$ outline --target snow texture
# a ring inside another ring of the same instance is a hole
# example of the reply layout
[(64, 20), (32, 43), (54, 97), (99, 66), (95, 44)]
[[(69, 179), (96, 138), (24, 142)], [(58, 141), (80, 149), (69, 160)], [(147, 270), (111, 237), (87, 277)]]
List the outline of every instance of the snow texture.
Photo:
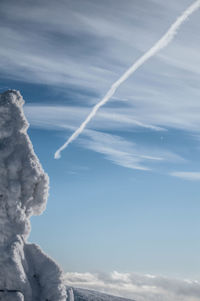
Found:
[(130, 299), (113, 296), (107, 294), (101, 293), (94, 291), (85, 289), (75, 288), (69, 288), (67, 289), (68, 295), (68, 301), (135, 301), (131, 299)]
[(48, 177), (43, 170), (38, 159), (35, 154), (30, 140), (27, 134), (28, 124), (23, 112), (23, 99), (19, 92), (14, 90), (10, 90), (0, 95), (0, 255), (0, 301), (19, 301), (23, 300), (28, 301), (63, 301), (67, 299), (62, 271), (54, 261), (42, 252), (40, 248), (34, 244), (27, 243), (27, 239), (30, 232), (30, 217), (33, 215), (39, 215), (45, 210), (48, 193), (49, 184)]

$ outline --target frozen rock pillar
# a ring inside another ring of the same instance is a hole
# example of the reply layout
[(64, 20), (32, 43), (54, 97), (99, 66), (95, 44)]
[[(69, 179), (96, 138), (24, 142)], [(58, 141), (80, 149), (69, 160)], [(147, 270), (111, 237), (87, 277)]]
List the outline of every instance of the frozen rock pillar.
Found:
[(45, 208), (48, 194), (48, 177), (44, 172), (38, 159), (35, 154), (30, 140), (27, 134), (28, 123), (23, 112), (23, 99), (19, 92), (14, 90), (10, 90), (0, 95), (0, 301), (22, 300), (29, 301), (66, 301), (66, 292), (61, 270), (55, 262), (41, 251), (39, 247), (34, 244), (27, 243), (27, 239), (30, 231), (30, 219), (31, 215), (38, 215), (42, 213)]

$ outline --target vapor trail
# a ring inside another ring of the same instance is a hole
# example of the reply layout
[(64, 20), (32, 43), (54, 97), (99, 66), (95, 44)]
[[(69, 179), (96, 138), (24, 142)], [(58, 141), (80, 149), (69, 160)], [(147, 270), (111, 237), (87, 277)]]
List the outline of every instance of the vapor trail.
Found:
[(80, 126), (69, 138), (55, 153), (54, 158), (59, 160), (61, 151), (62, 151), (73, 141), (80, 135), (87, 125), (96, 114), (100, 107), (107, 103), (109, 99), (113, 96), (118, 87), (126, 80), (128, 79), (131, 74), (132, 74), (149, 59), (153, 56), (163, 48), (167, 46), (174, 38), (179, 28), (187, 19), (187, 18), (199, 8), (200, 8), (200, 0), (197, 0), (182, 13), (158, 42), (156, 42), (152, 48), (151, 48), (132, 65), (118, 80), (114, 82), (104, 97), (93, 107), (91, 111), (87, 117)]

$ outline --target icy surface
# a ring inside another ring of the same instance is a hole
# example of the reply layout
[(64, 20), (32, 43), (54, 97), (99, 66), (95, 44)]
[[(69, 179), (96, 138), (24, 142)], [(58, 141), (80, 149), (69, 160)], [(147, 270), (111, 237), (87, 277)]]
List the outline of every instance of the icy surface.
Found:
[(135, 301), (130, 299), (113, 296), (107, 294), (101, 293), (94, 291), (84, 289), (74, 288), (69, 288), (67, 289), (68, 295), (68, 301)]
[(62, 301), (66, 300), (66, 292), (62, 276), (62, 271), (54, 261), (42, 252), (40, 248), (33, 244), (28, 244), (27, 240), (30, 230), (30, 216), (41, 214), (45, 208), (48, 194), (48, 177), (44, 172), (38, 159), (35, 154), (30, 140), (27, 134), (28, 123), (25, 117), (22, 109), (24, 102), (20, 93), (14, 90), (10, 90), (0, 95), (0, 255), (0, 300), (5, 301), (17, 300), (34, 301)]

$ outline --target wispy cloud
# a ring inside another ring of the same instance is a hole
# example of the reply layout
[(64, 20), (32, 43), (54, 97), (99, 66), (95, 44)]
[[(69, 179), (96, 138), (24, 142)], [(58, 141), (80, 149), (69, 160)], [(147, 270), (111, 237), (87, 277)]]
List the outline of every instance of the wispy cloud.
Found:
[[(166, 3), (159, 1), (127, 1), (125, 6), (123, 1), (115, 1), (115, 5), (109, 7), (98, 1), (89, 1), (83, 2), (79, 0), (71, 2), (60, 1), (58, 6), (53, 0), (30, 3), (20, 0), (16, 3), (10, 0), (3, 0), (0, 4), (1, 17), (0, 21), (1, 47), (0, 51), (1, 75), (16, 80), (16, 79), (31, 83), (49, 84), (53, 88), (58, 87), (67, 89), (72, 85), (96, 92), (98, 98), (88, 97), (84, 98), (84, 104), (92, 102), (94, 104), (127, 67), (135, 59), (143, 53), (160, 37), (169, 25), (190, 1), (181, 1), (170, 3)], [(154, 110), (163, 98), (177, 97), (174, 92), (177, 83), (182, 83), (182, 90), (188, 90), (188, 95), (193, 95), (190, 90), (191, 82), (187, 80), (187, 88), (184, 84), (186, 75), (180, 72), (182, 65), (187, 70), (194, 70), (196, 81), (198, 78), (196, 73), (198, 56), (200, 48), (197, 42), (194, 46), (194, 41), (198, 42), (198, 32), (190, 21), (183, 29), (184, 37), (182, 41), (179, 36), (170, 48), (164, 54), (145, 66), (144, 72), (140, 71), (134, 85), (129, 81), (118, 92), (122, 98), (137, 98), (139, 93), (141, 104), (145, 110), (145, 101), (148, 100)], [(179, 59), (178, 63), (172, 68), (168, 68), (170, 61)], [(168, 108), (171, 114), (175, 113), (172, 103), (168, 101)], [(159, 79), (159, 84), (154, 82), (148, 83), (150, 79)], [(152, 95), (152, 90), (156, 91), (160, 90), (160, 95)], [(186, 42), (193, 35), (193, 44)], [(142, 75), (142, 88), (140, 75)], [(171, 94), (165, 95), (170, 90)], [(170, 80), (170, 89), (168, 87)]]
[(145, 161), (152, 160), (164, 160), (160, 157), (155, 157), (148, 155), (143, 154), (137, 150), (137, 146), (134, 143), (126, 141), (126, 140), (118, 136), (94, 131), (88, 131), (87, 129), (86, 135), (90, 137), (90, 139), (82, 138), (79, 143), (86, 148), (102, 154), (109, 160), (116, 164), (126, 168), (142, 170), (147, 170), (151, 169), (144, 165)]
[[(130, 95), (129, 103), (125, 103), (115, 106), (114, 107), (112, 101), (109, 106), (102, 108), (102, 110), (98, 112), (95, 119), (88, 126), (89, 128), (121, 130), (122, 131), (126, 129), (143, 128), (158, 131), (166, 130), (168, 128), (199, 132), (200, 124), (199, 114), (200, 108), (200, 104), (198, 100), (200, 96), (200, 92), (193, 93), (193, 98), (190, 103), (181, 98), (181, 95), (175, 95), (177, 102), (173, 101), (173, 95), (170, 101), (164, 97), (162, 98), (162, 102), (153, 101), (152, 100), (163, 96), (161, 95), (152, 95), (150, 89), (144, 92), (149, 94), (149, 96), (152, 101), (148, 102), (148, 100), (142, 102), (140, 98), (134, 98)], [(82, 120), (86, 117), (90, 109), (88, 106), (82, 106), (42, 105), (26, 105), (25, 109), (27, 116), (32, 124), (35, 124), (37, 120), (42, 126), (49, 121), (55, 126), (62, 125), (73, 124), (76, 128)], [(75, 97), (73, 94), (71, 97)], [(55, 103), (57, 100), (55, 97)]]
[[(95, 122), (90, 124), (90, 128), (85, 131), (84, 136), (80, 138), (77, 142), (79, 146), (103, 154), (106, 159), (111, 161), (115, 164), (128, 168), (142, 170), (149, 170), (154, 169), (154, 167), (166, 162), (179, 163), (184, 161), (181, 156), (167, 149), (152, 145), (145, 146), (137, 142), (136, 138), (134, 142), (113, 133), (103, 132), (108, 130), (112, 132), (119, 128), (119, 123), (121, 132), (132, 129), (149, 130), (158, 133), (166, 130), (165, 129), (141, 122), (126, 115), (126, 112), (120, 112), (120, 108), (116, 114), (111, 111), (113, 110), (108, 108), (99, 113)], [(32, 126), (47, 129), (66, 130), (73, 131), (76, 127), (80, 120), (86, 116), (89, 109), (81, 107), (49, 106), (28, 105), (24, 107), (28, 119)]]
[(95, 130), (86, 130), (85, 133), (86, 137), (79, 139), (79, 144), (85, 148), (89, 149), (102, 154), (109, 160), (116, 164), (126, 168), (142, 170), (152, 170), (152, 164), (166, 162), (179, 162), (184, 160), (180, 156), (169, 151), (160, 149), (154, 149), (150, 147), (148, 149), (145, 147), (129, 141), (116, 135), (94, 131)]
[(177, 20), (173, 23), (165, 34), (144, 54), (132, 65), (113, 83), (104, 97), (92, 108), (90, 112), (86, 118), (81, 124), (67, 140), (60, 148), (58, 148), (54, 155), (55, 159), (59, 159), (61, 156), (61, 152), (68, 147), (68, 145), (74, 141), (84, 130), (85, 128), (95, 116), (100, 108), (106, 104), (113, 96), (118, 88), (139, 68), (159, 51), (164, 48), (172, 41), (180, 27), (188, 18), (192, 14), (200, 7), (200, 0), (196, 1), (183, 12)]
[[(11, 0), (2, 0), (0, 4), (0, 21), (1, 47), (0, 51), (1, 77), (33, 83), (48, 84), (50, 88), (49, 92), (56, 87), (59, 92), (54, 100), (55, 106), (26, 106), (26, 112), (32, 125), (39, 127), (53, 129), (74, 131), (86, 117), (90, 110), (89, 106), (94, 105), (112, 83), (120, 76), (133, 60), (138, 58), (143, 53), (160, 37), (183, 9), (193, 2), (188, 0), (177, 1), (169, 3), (157, 0), (137, 1), (126, 0), (126, 6), (122, 0), (115, 1), (115, 5), (107, 7), (104, 0), (100, 1), (80, 1), (61, 1), (57, 6), (53, 0), (30, 3), (20, 0), (16, 3)], [(120, 129), (122, 135), (125, 130), (146, 129), (151, 134), (152, 130), (177, 129), (198, 133), (200, 128), (199, 111), (200, 113), (199, 90), (198, 54), (200, 50), (198, 35), (198, 13), (184, 26), (175, 40), (168, 48), (147, 64), (135, 74), (134, 84), (128, 80), (118, 91), (116, 97), (99, 112), (87, 128), (103, 131), (111, 131), (117, 135)], [(121, 103), (120, 99), (128, 99)], [(57, 106), (62, 103), (67, 106)], [(73, 93), (68, 92), (73, 88)]]
[(174, 172), (171, 172), (170, 174), (171, 176), (180, 178), (185, 180), (196, 181), (200, 181), (200, 172), (189, 172), (178, 171)]
[[(66, 106), (38, 105), (30, 104), (25, 106), (26, 115), (30, 123), (34, 126), (45, 128), (51, 127), (63, 129), (69, 128), (72, 129), (78, 125), (80, 120), (83, 120), (87, 115), (90, 109), (89, 107), (77, 106)], [(121, 107), (115, 109), (111, 108), (107, 108), (98, 113), (97, 117), (93, 123), (88, 127), (99, 129), (115, 130), (120, 128), (121, 131), (129, 129), (139, 128), (148, 129), (154, 131), (165, 131), (165, 129), (159, 126), (150, 124), (140, 120), (140, 116), (132, 116), (133, 112), (130, 107), (123, 109)]]
[(151, 275), (140, 275), (132, 273), (120, 273), (116, 271), (107, 274), (99, 273), (66, 273), (65, 276), (66, 285), (82, 288), (97, 290), (103, 292), (112, 294), (118, 296), (130, 298), (139, 301), (182, 301), (198, 301), (200, 293), (200, 282), (196, 281), (184, 280), (179, 280), (167, 278)]

